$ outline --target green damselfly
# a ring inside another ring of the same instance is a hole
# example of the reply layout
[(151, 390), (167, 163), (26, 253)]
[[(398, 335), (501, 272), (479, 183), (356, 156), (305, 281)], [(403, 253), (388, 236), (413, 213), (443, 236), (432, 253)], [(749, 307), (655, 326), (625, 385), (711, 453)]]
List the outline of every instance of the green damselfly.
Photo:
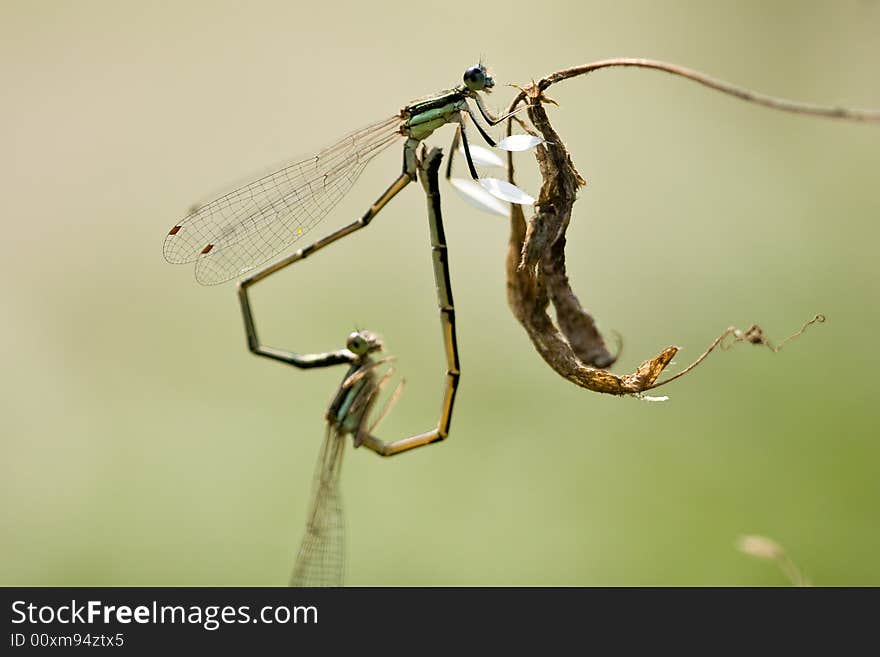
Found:
[(373, 360), (372, 355), (383, 347), (378, 337), (368, 331), (358, 331), (349, 336), (345, 351), (350, 361), (349, 370), (336, 392), (325, 415), (327, 424), (324, 441), (321, 446), (313, 480), (312, 495), (307, 518), (306, 531), (299, 550), (290, 582), (292, 586), (342, 586), (344, 566), (344, 520), (340, 489), (340, 474), (347, 435), (353, 436), (355, 447), (364, 443), (382, 417), (368, 425), (368, 419), (380, 392), (394, 370), (390, 368), (379, 376), (376, 369), (389, 359)]
[(164, 254), (167, 261), (178, 264), (195, 262), (195, 276), (200, 283), (210, 285), (237, 278), (276, 256), (318, 224), (348, 192), (369, 162), (392, 144), (403, 140), (403, 169), (400, 175), (360, 218), (297, 252), (299, 259), (366, 226), (391, 199), (416, 178), (418, 145), (440, 127), (455, 122), (471, 177), (482, 184), (491, 195), (509, 202), (532, 204), (534, 199), (505, 181), (479, 177), (465, 131), (465, 115), (469, 116), (488, 145), (508, 150), (527, 150), (541, 141), (522, 135), (495, 142), (477, 120), (471, 101), (489, 126), (494, 126), (510, 116), (495, 117), (485, 106), (480, 93), (489, 93), (496, 83), (481, 63), (467, 69), (459, 86), (407, 104), (397, 114), (349, 134), (313, 157), (295, 162), (234, 190), (208, 203), (197, 206), (182, 220), (172, 227), (165, 239)]

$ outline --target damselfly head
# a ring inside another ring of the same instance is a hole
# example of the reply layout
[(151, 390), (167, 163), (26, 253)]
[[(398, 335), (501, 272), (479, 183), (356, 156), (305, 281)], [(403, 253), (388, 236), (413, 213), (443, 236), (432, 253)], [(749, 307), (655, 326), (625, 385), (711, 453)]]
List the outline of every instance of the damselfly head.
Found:
[(375, 334), (366, 330), (359, 330), (351, 333), (348, 337), (346, 347), (353, 353), (360, 356), (382, 349), (382, 343), (380, 338)]
[(486, 67), (482, 64), (478, 64), (467, 69), (464, 74), (463, 80), (467, 88), (473, 91), (482, 91), (489, 92), (494, 85), (494, 80), (488, 73)]

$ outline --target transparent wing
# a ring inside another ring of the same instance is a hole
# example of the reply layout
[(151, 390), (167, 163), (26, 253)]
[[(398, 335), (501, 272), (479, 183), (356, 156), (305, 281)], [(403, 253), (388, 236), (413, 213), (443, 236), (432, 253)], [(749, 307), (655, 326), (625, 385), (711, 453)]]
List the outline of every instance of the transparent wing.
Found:
[(295, 564), (290, 585), (297, 587), (338, 587), (343, 585), (344, 559), (344, 523), (339, 482), (346, 435), (328, 425), (326, 436), (320, 451), (314, 479), (311, 505), (305, 533)]
[(399, 131), (400, 117), (394, 116), (361, 129), (348, 135), (312, 158), (293, 163), (208, 203), (198, 206), (170, 230), (164, 242), (165, 259), (172, 263), (196, 262), (196, 276), (201, 284), (215, 284), (229, 280), (270, 259), (310, 230), (333, 208), (350, 189), (371, 159), (401, 137)]

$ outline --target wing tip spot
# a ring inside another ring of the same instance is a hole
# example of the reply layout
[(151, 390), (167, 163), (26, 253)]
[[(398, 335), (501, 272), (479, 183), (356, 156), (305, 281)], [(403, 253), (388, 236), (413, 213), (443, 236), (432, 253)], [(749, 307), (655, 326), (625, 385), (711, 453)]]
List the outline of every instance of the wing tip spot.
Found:
[(209, 253), (214, 247), (214, 244), (209, 244), (204, 247), (200, 253), (201, 255), (205, 255)]
[(171, 236), (175, 235), (181, 230), (182, 226), (183, 225), (176, 225), (169, 231), (168, 235)]

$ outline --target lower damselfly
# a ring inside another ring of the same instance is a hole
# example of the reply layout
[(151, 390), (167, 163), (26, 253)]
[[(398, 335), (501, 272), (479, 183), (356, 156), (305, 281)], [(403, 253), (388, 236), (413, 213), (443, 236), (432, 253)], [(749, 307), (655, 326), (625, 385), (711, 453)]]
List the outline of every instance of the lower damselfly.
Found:
[[(351, 355), (350, 367), (325, 413), (326, 427), (325, 437), (320, 450), (313, 481), (312, 496), (307, 518), (306, 531), (297, 556), (290, 584), (299, 587), (342, 586), (344, 566), (344, 521), (340, 490), (340, 474), (347, 436), (353, 436), (355, 446), (362, 445), (382, 418), (369, 422), (368, 418), (379, 394), (393, 372), (390, 367), (380, 375), (376, 370), (389, 359), (374, 360), (371, 356), (382, 348), (379, 338), (369, 331), (357, 331), (348, 336), (346, 351)], [(390, 408), (393, 398), (385, 407)]]
[(487, 144), (507, 150), (526, 150), (541, 140), (508, 138), (496, 143), (476, 118), (471, 102), (489, 126), (495, 126), (511, 115), (496, 117), (485, 106), (480, 93), (489, 93), (496, 83), (481, 63), (466, 69), (461, 85), (407, 104), (396, 114), (351, 133), (312, 157), (296, 161), (229, 192), (210, 202), (195, 206), (186, 217), (172, 227), (164, 241), (164, 254), (167, 261), (178, 264), (195, 262), (195, 277), (201, 284), (211, 285), (237, 278), (277, 255), (308, 232), (326, 216), (351, 188), (369, 162), (392, 144), (403, 141), (403, 171), (360, 218), (301, 250), (305, 254), (323, 247), (366, 226), (391, 199), (416, 178), (418, 145), (445, 124), (455, 123), (471, 177), (482, 184), (488, 193), (507, 202), (530, 204), (535, 200), (506, 181), (479, 177), (467, 138), (465, 116), (469, 117)]

